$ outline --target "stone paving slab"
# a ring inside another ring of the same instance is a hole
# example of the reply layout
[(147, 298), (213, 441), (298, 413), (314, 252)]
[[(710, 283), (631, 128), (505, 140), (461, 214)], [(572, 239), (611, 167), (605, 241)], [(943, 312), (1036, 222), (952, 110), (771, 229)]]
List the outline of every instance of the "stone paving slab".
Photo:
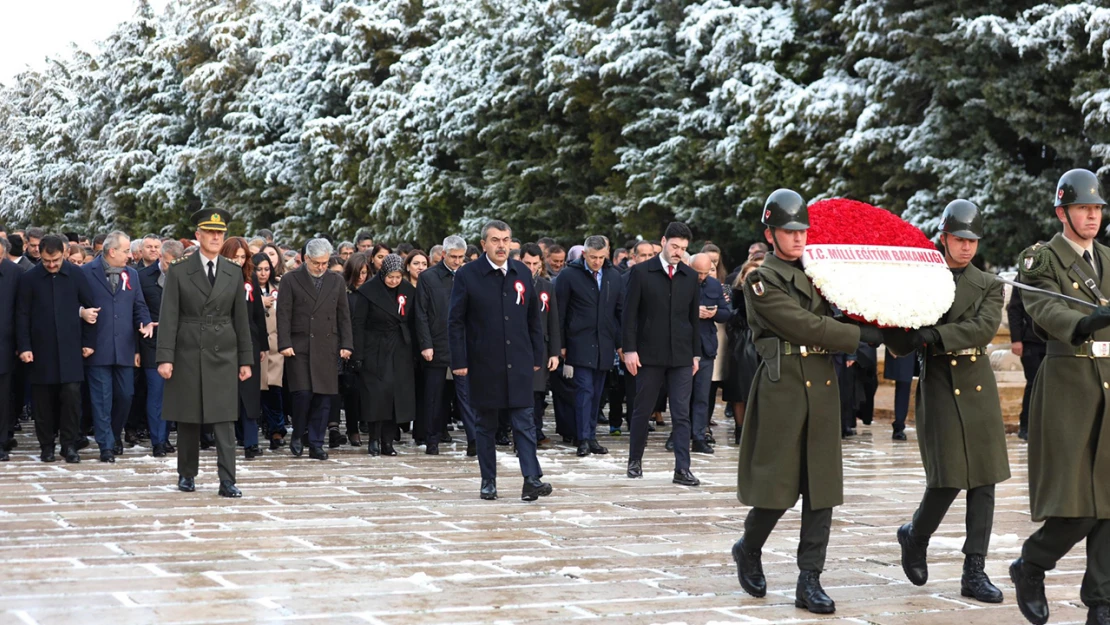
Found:
[[(447, 445), (440, 456), (427, 456), (407, 442), (395, 458), (368, 458), (364, 448), (336, 448), (327, 462), (291, 457), (287, 450), (239, 463), (240, 501), (217, 497), (214, 451), (203, 452), (197, 493), (176, 492), (176, 458), (155, 459), (141, 446), (126, 451), (116, 464), (100, 464), (88, 449), (80, 465), (39, 463), (26, 427), (12, 460), (0, 468), (0, 623), (88, 625), (258, 623), (349, 625), (563, 623), (580, 620), (611, 624), (818, 623), (825, 625), (965, 625), (1022, 623), (1005, 569), (1035, 525), (1029, 520), (1024, 443), (1008, 438), (1013, 478), (999, 487), (988, 573), (1007, 596), (1002, 606), (980, 605), (959, 595), (965, 503), (959, 498), (931, 543), (930, 583), (921, 589), (908, 583), (901, 572), (895, 529), (910, 517), (925, 487), (913, 430), (906, 444), (889, 440), (889, 425), (877, 422), (843, 443), (846, 503), (835, 511), (824, 585), (839, 607), (834, 616), (811, 615), (792, 606), (801, 507), (786, 514), (765, 549), (769, 596), (757, 600), (740, 591), (729, 553), (747, 511), (735, 498), (736, 447), (727, 445), (725, 428), (718, 428), (719, 445), (714, 456), (694, 455), (692, 471), (704, 482), (699, 489), (670, 484), (673, 459), (662, 447), (669, 427), (651, 435), (642, 481), (624, 478), (628, 437), (599, 437), (612, 454), (578, 459), (570, 445), (557, 444), (540, 451), (541, 464), (555, 494), (534, 503), (519, 502), (519, 466), (510, 448), (499, 448), (500, 501), (479, 501), (477, 462), (464, 456), (465, 445)], [(1046, 578), (1054, 623), (1082, 623), (1087, 613), (1077, 599), (1085, 558), (1081, 544)]]

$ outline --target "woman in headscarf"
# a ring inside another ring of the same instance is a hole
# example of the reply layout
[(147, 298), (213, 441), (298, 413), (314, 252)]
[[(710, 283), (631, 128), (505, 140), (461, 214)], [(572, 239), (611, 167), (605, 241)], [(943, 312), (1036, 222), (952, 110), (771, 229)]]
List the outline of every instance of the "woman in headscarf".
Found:
[(262, 305), (265, 311), (267, 340), (266, 348), (259, 371), (259, 378), (262, 415), (264, 420), (263, 429), (270, 438), (270, 450), (278, 450), (283, 444), (286, 431), (281, 389), (282, 385), (284, 358), (277, 349), (277, 327), (276, 300), (278, 292), (272, 257), (264, 251), (252, 256), (255, 278)]
[(258, 424), (257, 420), (261, 413), (260, 384), (261, 355), (269, 350), (266, 322), (266, 314), (259, 287), (254, 278), (254, 269), (248, 243), (243, 237), (233, 237), (226, 240), (221, 250), (221, 254), (242, 268), (244, 283), (244, 296), (248, 303), (248, 317), (254, 357), (250, 379), (239, 382), (239, 414), (238, 429), (242, 430), (239, 437), (245, 450), (245, 459), (252, 459), (262, 454), (258, 444)]
[(403, 276), (404, 262), (399, 255), (389, 254), (383, 258), (380, 269), (374, 277), (357, 290), (351, 310), (355, 347), (353, 356), (360, 380), (360, 407), (362, 420), (369, 423), (371, 438), (368, 451), (370, 455), (396, 455), (393, 445), (399, 424), (412, 421), (415, 413), (415, 384), (413, 362), (414, 357), (412, 335), (415, 289)]

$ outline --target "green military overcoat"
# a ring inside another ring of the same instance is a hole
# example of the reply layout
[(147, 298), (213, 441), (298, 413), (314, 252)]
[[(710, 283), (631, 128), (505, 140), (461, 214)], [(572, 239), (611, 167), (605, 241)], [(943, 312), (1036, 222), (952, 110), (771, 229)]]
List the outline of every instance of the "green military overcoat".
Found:
[[(1004, 427), (994, 373), (987, 355), (948, 355), (953, 352), (986, 347), (993, 338), (1001, 322), (1004, 295), (1002, 284), (970, 264), (958, 281), (952, 306), (935, 326), (941, 337), (941, 346), (927, 349), (916, 398), (916, 423), (917, 437), (929, 488), (950, 488), (967, 489), (998, 483), (1010, 477)], [(913, 350), (912, 346), (887, 344), (901, 356)]]
[[(794, 507), (801, 491), (801, 471), (804, 459), (807, 467), (811, 508), (817, 509), (829, 508), (843, 503), (839, 389), (830, 355), (782, 355), (781, 340), (799, 346), (851, 353), (857, 351), (860, 333), (858, 327), (833, 320), (829, 306), (799, 266), (769, 255), (763, 266), (750, 275), (745, 290), (748, 320), (762, 357), (747, 403), (739, 456), (738, 479), (738, 500), (753, 507), (782, 510)], [(778, 339), (779, 379), (774, 381), (773, 366), (769, 366), (768, 338)]]
[(199, 251), (170, 267), (166, 275), (158, 329), (156, 362), (173, 364), (173, 373), (164, 388), (163, 419), (186, 423), (212, 423), (236, 421), (238, 417), (239, 367), (253, 365), (255, 356), (249, 327), (247, 301), (242, 268), (221, 256), (217, 260), (215, 285), (209, 283), (202, 260), (203, 255)]
[[(1035, 322), (1035, 331), (1050, 342), (1049, 351), (1036, 377), (1030, 403), (1028, 453), (1031, 513), (1035, 522), (1050, 517), (1078, 517), (1110, 519), (1110, 416), (1107, 409), (1110, 396), (1110, 358), (1093, 358), (1051, 354), (1052, 341), (1071, 344), (1078, 322), (1093, 309), (1028, 291), (1022, 295), (1026, 310)], [(1094, 273), (1062, 236), (1058, 234), (1047, 244), (1025, 250), (1020, 266), (1022, 282), (1052, 292), (1061, 293), (1094, 303), (1099, 300), (1072, 266), (1077, 265), (1090, 277)], [(1104, 295), (1110, 294), (1110, 249), (1095, 242), (1094, 249), (1102, 270), (1097, 286)], [(1095, 333), (1094, 341), (1110, 341), (1109, 327)]]

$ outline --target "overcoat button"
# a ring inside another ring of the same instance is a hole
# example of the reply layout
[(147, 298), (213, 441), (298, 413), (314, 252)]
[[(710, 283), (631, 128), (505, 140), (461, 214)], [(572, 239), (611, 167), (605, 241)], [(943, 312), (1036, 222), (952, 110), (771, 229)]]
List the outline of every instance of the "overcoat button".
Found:
[(509, 345), (511, 345), (511, 341), (510, 340), (506, 340), (506, 344)]
[(827, 380), (826, 382), (826, 386), (831, 386), (831, 380)]
[(513, 368), (512, 367), (512, 364), (508, 364), (507, 367), (509, 369)]
[(808, 388), (812, 386), (811, 381), (806, 381), (805, 385), (806, 385), (807, 389)]
[(1105, 382), (1103, 383), (1104, 389), (1110, 389), (1110, 382)]
[(951, 366), (957, 366), (958, 362), (956, 359), (952, 359), (951, 362)]
[(975, 387), (977, 392), (981, 392), (982, 388), (982, 386), (980, 385)]
[(1072, 285), (1073, 289), (1079, 289), (1079, 285), (1077, 282), (1073, 282)]
[(975, 356), (971, 356), (970, 359), (970, 361), (974, 363), (975, 362), (977, 361), (977, 357)]
[(803, 359), (804, 358), (808, 357), (808, 352), (803, 352), (802, 355)]
[(954, 393), (957, 397), (958, 396), (961, 394), (961, 391), (958, 389), (955, 389)]

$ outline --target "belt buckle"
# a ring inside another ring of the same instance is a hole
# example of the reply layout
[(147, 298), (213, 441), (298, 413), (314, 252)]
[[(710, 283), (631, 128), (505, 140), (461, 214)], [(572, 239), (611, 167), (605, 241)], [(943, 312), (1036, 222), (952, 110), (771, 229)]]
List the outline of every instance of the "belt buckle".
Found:
[(205, 320), (205, 325), (210, 326), (214, 325), (214, 320), (213, 322), (214, 315), (208, 314), (210, 315), (206, 315)]
[(807, 347), (803, 345), (799, 347), (799, 352), (803, 357), (807, 356)]
[(1110, 341), (1093, 341), (1090, 345), (1090, 352), (1092, 357), (1101, 358), (1110, 357)]

